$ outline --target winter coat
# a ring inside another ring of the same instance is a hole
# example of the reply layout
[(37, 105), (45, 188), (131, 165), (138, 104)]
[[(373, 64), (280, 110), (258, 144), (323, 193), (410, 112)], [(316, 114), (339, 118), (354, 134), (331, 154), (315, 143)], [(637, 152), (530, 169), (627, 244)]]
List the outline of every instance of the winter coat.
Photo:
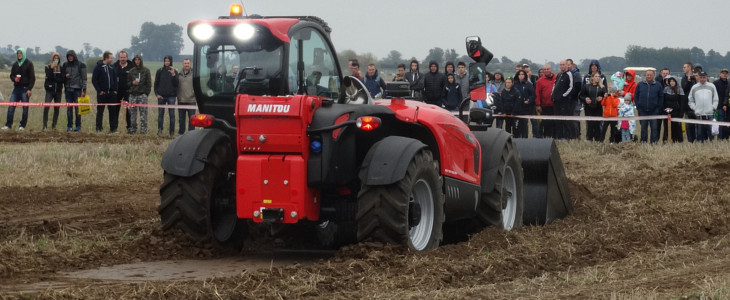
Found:
[[(535, 109), (535, 94), (534, 89), (532, 83), (528, 81), (524, 82), (517, 81), (513, 88), (519, 91), (522, 98), (522, 100), (516, 105), (515, 109), (514, 114), (525, 115), (532, 115), (536, 114)], [(527, 104), (523, 103), (527, 100)]]
[(410, 84), (411, 96), (417, 99), (421, 99), (424, 87), (423, 78), (423, 74), (417, 71), (415, 72), (410, 71), (405, 73), (405, 80), (409, 82)]
[[(45, 91), (54, 94), (58, 94), (62, 93), (63, 88), (63, 84), (65, 79), (61, 70), (60, 62), (55, 69), (49, 64), (45, 66), (45, 76), (44, 87)], [(59, 53), (52, 53), (52, 60), (56, 56), (60, 57)]]
[(463, 76), (462, 76), (457, 73), (455, 74), (454, 79), (455, 77), (455, 82), (460, 86), (461, 90), (461, 92), (462, 100), (467, 98), (470, 97), (470, 92), (469, 77), (467, 73), (465, 72)]
[(706, 116), (713, 115), (714, 111), (718, 104), (719, 100), (718, 94), (714, 85), (713, 85), (708, 82), (704, 83), (698, 83), (693, 86), (688, 96), (689, 107), (693, 110), (696, 116)]
[(195, 104), (196, 100), (193, 85), (193, 70), (191, 69), (187, 74), (182, 70), (179, 72), (177, 77), (178, 83), (177, 99), (178, 103), (185, 104)]
[[(584, 105), (587, 115), (596, 116), (601, 116), (602, 104), (596, 99), (599, 97), (604, 97), (607, 91), (605, 86), (603, 87), (597, 84), (585, 84), (582, 88), (579, 97), (580, 102)], [(586, 98), (588, 98), (592, 101), (589, 105), (586, 101)]]
[[(10, 78), (14, 86), (19, 87), (27, 87), (30, 91), (34, 86), (36, 78), (33, 64), (27, 57), (23, 48), (19, 48), (20, 49), (16, 50), (22, 52), (22, 59), (14, 63), (11, 68)], [(15, 81), (17, 75), (21, 75), (20, 83)]]
[(659, 115), (663, 105), (663, 87), (656, 79), (650, 83), (645, 80), (637, 84), (633, 98), (637, 110), (642, 114), (655, 115)]
[(573, 74), (569, 70), (558, 75), (553, 88), (551, 96), (552, 103), (563, 103), (567, 102), (571, 100), (571, 95), (576, 88), (578, 88), (574, 86)]
[(617, 117), (618, 115), (618, 108), (620, 104), (621, 100), (617, 97), (612, 96), (608, 94), (601, 102), (602, 107), (603, 105), (603, 117)]
[(130, 87), (128, 84), (128, 74), (131, 69), (135, 67), (133, 61), (128, 61), (126, 66), (122, 67), (119, 61), (116, 61), (113, 66), (118, 79), (118, 91), (121, 93), (127, 93)]
[[(79, 61), (77, 56), (74, 50), (69, 50), (66, 55), (66, 57), (70, 56), (74, 57), (72, 62), (65, 62), (62, 67), (62, 72), (64, 76), (65, 80), (65, 86), (66, 90), (73, 89), (81, 89), (85, 94), (87, 85), (87, 67), (83, 62)], [(66, 79), (66, 74), (70, 75), (70, 77)]]
[(118, 79), (115, 72), (114, 67), (111, 65), (103, 64), (103, 60), (99, 60), (96, 65), (93, 71), (92, 76), (92, 83), (98, 94), (99, 93), (103, 92), (107, 94), (118, 91)]
[(169, 59), (170, 62), (170, 66), (164, 66), (157, 70), (155, 78), (154, 91), (156, 96), (169, 97), (176, 97), (177, 93), (178, 84), (177, 75), (177, 70), (172, 74), (168, 71), (173, 67), (172, 62), (172, 56), (166, 56), (165, 59)]
[(497, 112), (510, 115), (517, 114), (519, 113), (516, 109), (523, 99), (519, 91), (513, 87), (512, 89), (508, 90), (505, 88), (497, 99), (495, 100), (497, 108)]
[(672, 110), (670, 114), (672, 118), (682, 118), (683, 114), (682, 104), (684, 101), (685, 96), (682, 89), (678, 87), (678, 93), (674, 93), (670, 86), (666, 86), (664, 90), (664, 98), (663, 113), (668, 107)]
[[(631, 80), (624, 79), (624, 86), (623, 88), (624, 94), (630, 94), (633, 100), (631, 101), (635, 103), (636, 99), (634, 94), (635, 92), (636, 86), (637, 84), (635, 80), (635, 75), (636, 75), (634, 70), (628, 70), (624, 73), (626, 74), (630, 74), (631, 76)], [(626, 78), (626, 76), (623, 77)]]
[[(682, 78), (681, 81), (681, 88), (683, 89), (684, 93), (685, 96), (689, 95), (690, 91), (692, 88), (697, 82), (696, 83), (696, 78), (693, 76), (687, 77), (686, 73)], [(692, 111), (689, 107), (688, 100), (688, 96), (683, 99), (682, 107), (682, 111), (690, 118), (694, 118), (694, 111)]]
[(591, 84), (591, 79), (592, 73), (591, 69), (593, 65), (597, 66), (597, 70), (600, 75), (601, 80), (604, 86), (608, 86), (607, 83), (606, 78), (604, 74), (602, 74), (600, 64), (598, 60), (592, 60), (590, 64), (586, 75), (583, 76), (583, 82), (582, 80), (583, 85), (587, 84)]
[(541, 77), (537, 82), (535, 103), (537, 107), (538, 106), (550, 107), (554, 106), (553, 102), (551, 99), (551, 95), (553, 87), (557, 78), (558, 77), (554, 74), (549, 78), (545, 76)]
[[(150, 72), (148, 68), (144, 67), (142, 57), (136, 54), (135, 59), (140, 58), (140, 65), (132, 68), (128, 73), (127, 83), (129, 87), (129, 91), (130, 95), (148, 95), (151, 91), (152, 86), (151, 81), (151, 76)], [(133, 85), (132, 82), (136, 80), (140, 81), (138, 85)], [(134, 59), (131, 63), (134, 64)]]
[(728, 102), (728, 98), (730, 91), (729, 86), (729, 81), (727, 80), (718, 79), (713, 82), (715, 86), (719, 96), (719, 100), (718, 104), (716, 108), (718, 110), (722, 109), (723, 106), (727, 106)]
[(440, 105), (443, 98), (443, 94), (446, 83), (446, 78), (444, 74), (438, 72), (438, 66), (435, 62), (431, 62), (429, 66), (435, 64), (437, 72), (430, 72), (426, 73), (423, 80), (424, 84), (424, 92), (423, 96), (425, 102), (429, 104)]
[(612, 74), (610, 78), (617, 90), (623, 90), (624, 84), (625, 86), (624, 79), (621, 77), (616, 76), (616, 74)]
[[(620, 105), (618, 111), (619, 113), (619, 117), (631, 117), (635, 116), (634, 111), (634, 106), (630, 104), (628, 106), (624, 103)], [(635, 134), (636, 121), (634, 120), (622, 120), (618, 122), (617, 127), (619, 129), (621, 129), (623, 124), (624, 124), (628, 125), (631, 135)], [(623, 98), (619, 101), (623, 102)]]
[(366, 73), (363, 79), (363, 83), (372, 97), (375, 97), (379, 95), (382, 96), (382, 93), (385, 91), (386, 87), (384, 80), (379, 76), (378, 70), (375, 70), (374, 76), (370, 76)]
[(444, 97), (442, 101), (443, 106), (448, 110), (452, 110), (456, 109), (461, 102), (463, 98), (461, 94), (461, 86), (455, 81), (452, 83), (447, 83), (444, 89)]

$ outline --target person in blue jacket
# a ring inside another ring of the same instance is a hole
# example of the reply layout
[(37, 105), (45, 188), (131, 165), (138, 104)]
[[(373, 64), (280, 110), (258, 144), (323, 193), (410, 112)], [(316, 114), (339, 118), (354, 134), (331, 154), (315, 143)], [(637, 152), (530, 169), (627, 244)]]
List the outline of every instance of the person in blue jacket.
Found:
[[(663, 85), (655, 80), (655, 71), (649, 69), (645, 74), (645, 80), (641, 82), (637, 85), (633, 99), (639, 116), (652, 116), (661, 115), (661, 111), (663, 107)], [(651, 128), (651, 143), (657, 143), (659, 139), (659, 123), (657, 119), (651, 120), (640, 120), (641, 132), (640, 142), (647, 142), (648, 138), (648, 132), (650, 126)]]

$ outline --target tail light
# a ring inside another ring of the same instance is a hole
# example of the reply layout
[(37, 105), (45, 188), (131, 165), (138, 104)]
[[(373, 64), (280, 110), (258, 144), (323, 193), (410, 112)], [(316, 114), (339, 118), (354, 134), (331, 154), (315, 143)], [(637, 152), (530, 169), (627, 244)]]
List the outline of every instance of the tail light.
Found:
[(212, 126), (213, 122), (214, 122), (214, 118), (212, 115), (204, 114), (196, 114), (190, 117), (190, 124), (196, 127), (201, 127), (206, 128)]
[(364, 131), (370, 131), (375, 129), (379, 127), (381, 123), (381, 119), (377, 117), (369, 116), (363, 116), (356, 119), (356, 126), (360, 129)]

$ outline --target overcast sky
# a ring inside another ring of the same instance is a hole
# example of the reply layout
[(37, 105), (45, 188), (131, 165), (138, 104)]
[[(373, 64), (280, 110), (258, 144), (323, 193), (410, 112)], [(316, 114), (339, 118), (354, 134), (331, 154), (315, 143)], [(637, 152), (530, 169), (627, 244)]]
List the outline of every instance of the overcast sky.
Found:
[[(701, 1), (673, 0), (652, 1), (606, 0), (601, 1), (533, 0), (512, 1), (460, 0), (440, 1), (430, 0), (410, 1), (388, 0), (248, 0), (243, 3), (248, 14), (273, 15), (312, 15), (322, 17), (333, 29), (332, 38), (337, 51), (351, 49), (359, 53), (370, 52), (380, 58), (385, 57), (392, 50), (399, 50), (405, 59), (412, 57), (422, 60), (432, 47), (453, 48), (460, 54), (465, 54), (464, 37), (477, 34), (498, 59), (505, 55), (514, 61), (526, 57), (537, 63), (567, 59), (600, 58), (606, 56), (623, 56), (627, 46), (632, 44), (655, 48), (670, 47), (690, 48), (696, 46), (706, 51), (713, 49), (723, 55), (730, 51), (730, 0)], [(226, 15), (232, 0), (139, 0), (117, 1), (83, 0), (63, 1), (39, 0), (3, 1), (1, 22), (0, 48), (10, 44), (26, 47), (40, 46), (42, 52), (51, 51), (57, 45), (77, 50), (86, 42), (103, 50), (117, 51), (130, 45), (130, 36), (138, 35), (142, 23), (149, 21), (159, 24), (175, 23), (186, 28), (189, 21)], [(184, 31), (185, 46), (182, 54), (192, 53), (192, 44)]]

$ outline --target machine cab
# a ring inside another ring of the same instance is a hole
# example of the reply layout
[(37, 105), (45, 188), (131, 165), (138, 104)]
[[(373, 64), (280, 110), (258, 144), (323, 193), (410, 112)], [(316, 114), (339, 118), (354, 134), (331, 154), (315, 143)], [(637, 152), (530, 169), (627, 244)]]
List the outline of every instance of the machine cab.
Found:
[(315, 17), (263, 17), (254, 15), (249, 17), (234, 16), (211, 20), (200, 20), (192, 22), (188, 25), (188, 34), (194, 43), (194, 87), (200, 111), (225, 120), (232, 124), (236, 95), (241, 94), (264, 96), (283, 96), (299, 94), (314, 95), (334, 99), (340, 98), (341, 74), (335, 51), (329, 39), (329, 28), (325, 22)]

